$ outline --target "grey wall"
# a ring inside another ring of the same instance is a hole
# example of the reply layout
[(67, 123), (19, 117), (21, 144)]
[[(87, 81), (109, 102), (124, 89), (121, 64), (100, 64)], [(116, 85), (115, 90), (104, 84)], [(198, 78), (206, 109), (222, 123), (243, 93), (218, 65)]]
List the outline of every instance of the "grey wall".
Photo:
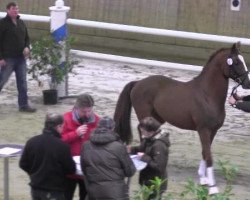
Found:
[[(250, 16), (249, 12), (250, 6), (250, 0), (242, 0), (240, 12), (230, 11), (230, 0), (66, 0), (64, 5), (72, 7), (69, 13), (69, 18), (81, 19), (122, 24), (186, 31), (213, 34), (250, 38)], [(102, 30), (79, 27), (69, 27), (70, 34), (77, 38), (77, 43), (74, 48), (92, 51), (139, 57), (195, 64), (203, 64), (214, 50), (223, 47), (231, 46), (231, 44), (226, 44), (174, 38), (168, 37), (158, 37), (151, 35), (128, 33), (123, 32)], [(54, 0), (18, 0), (21, 13), (41, 15), (49, 15), (48, 7), (54, 5)], [(49, 24), (33, 23), (28, 23), (30, 34), (33, 39), (37, 38), (49, 30)], [(250, 47), (242, 46), (243, 53), (249, 62)], [(1, 11), (5, 11), (6, 0), (1, 0), (0, 5)]]

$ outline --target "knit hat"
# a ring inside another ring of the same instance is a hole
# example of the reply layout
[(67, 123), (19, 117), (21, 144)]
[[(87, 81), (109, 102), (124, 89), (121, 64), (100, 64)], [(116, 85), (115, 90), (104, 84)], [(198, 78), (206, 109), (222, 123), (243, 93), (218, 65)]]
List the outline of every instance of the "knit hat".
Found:
[(99, 129), (103, 129), (102, 128), (111, 130), (114, 129), (115, 125), (115, 123), (113, 119), (109, 117), (105, 116), (106, 117), (101, 118), (99, 122), (98, 127)]

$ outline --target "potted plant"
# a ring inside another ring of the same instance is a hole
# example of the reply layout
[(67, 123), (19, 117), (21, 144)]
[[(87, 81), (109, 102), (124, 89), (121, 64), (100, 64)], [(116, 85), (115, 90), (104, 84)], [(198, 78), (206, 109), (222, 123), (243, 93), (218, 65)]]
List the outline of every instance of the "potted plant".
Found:
[[(50, 89), (43, 90), (43, 96), (44, 104), (56, 104), (58, 99), (57, 94), (57, 86), (61, 83), (66, 80), (68, 73), (72, 72), (74, 66), (78, 64), (78, 60), (72, 57), (69, 53), (70, 47), (73, 41), (73, 38), (68, 38), (63, 41), (59, 43), (55, 41), (53, 37), (51, 35), (43, 37), (32, 45), (31, 52), (31, 57), (32, 59), (28, 68), (28, 74), (31, 74), (32, 78), (37, 81), (39, 86), (44, 86), (47, 81)], [(62, 59), (64, 61), (62, 64)]]

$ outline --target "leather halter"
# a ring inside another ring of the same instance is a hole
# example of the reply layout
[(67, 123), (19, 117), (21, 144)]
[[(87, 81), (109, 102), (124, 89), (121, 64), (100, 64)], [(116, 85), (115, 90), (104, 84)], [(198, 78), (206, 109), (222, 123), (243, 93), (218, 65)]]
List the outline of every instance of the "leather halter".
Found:
[[(245, 80), (247, 77), (249, 73), (249, 71), (247, 71), (241, 74), (237, 75), (233, 72), (233, 74), (233, 77), (229, 77), (231, 76), (227, 77), (230, 78), (234, 80), (237, 84), (237, 85), (232, 88), (231, 95), (233, 95), (236, 91), (239, 86), (242, 85), (242, 84)], [(230, 67), (230, 71), (229, 74), (229, 75), (232, 74), (232, 73), (230, 73), (231, 72), (232, 72), (232, 71), (231, 67)], [(233, 66), (233, 63), (232, 64)], [(232, 66), (230, 65), (229, 66)]]

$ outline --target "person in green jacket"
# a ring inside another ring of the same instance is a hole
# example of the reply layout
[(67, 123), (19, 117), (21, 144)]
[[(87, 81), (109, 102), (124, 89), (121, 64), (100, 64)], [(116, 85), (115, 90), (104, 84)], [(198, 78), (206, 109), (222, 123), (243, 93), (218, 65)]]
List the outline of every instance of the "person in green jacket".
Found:
[(0, 92), (5, 84), (8, 80), (13, 71), (15, 71), (16, 79), (16, 83), (18, 92), (18, 96), (19, 112), (34, 112), (37, 110), (29, 106), (28, 101), (27, 89), (26, 70), (26, 60), (29, 56), (30, 51), (29, 47), (30, 43), (27, 29), (25, 23), (21, 20), (19, 14), (18, 16), (19, 10), (18, 6), (15, 2), (11, 2), (6, 5), (7, 12), (7, 16), (0, 20)]
[[(138, 129), (142, 139), (140, 145), (136, 146), (128, 146), (127, 148), (129, 153), (133, 154), (137, 154), (140, 160), (147, 163), (146, 167), (140, 171), (139, 180), (139, 185), (145, 185), (151, 187), (152, 183), (151, 181), (156, 177), (160, 178), (163, 182), (160, 189), (160, 197), (163, 192), (167, 190), (167, 169), (169, 150), (170, 144), (169, 137), (169, 133), (162, 132), (160, 128), (161, 124), (157, 120), (152, 117), (145, 117), (139, 122)], [(148, 200), (152, 200), (156, 198), (157, 191), (155, 191), (150, 195)]]

